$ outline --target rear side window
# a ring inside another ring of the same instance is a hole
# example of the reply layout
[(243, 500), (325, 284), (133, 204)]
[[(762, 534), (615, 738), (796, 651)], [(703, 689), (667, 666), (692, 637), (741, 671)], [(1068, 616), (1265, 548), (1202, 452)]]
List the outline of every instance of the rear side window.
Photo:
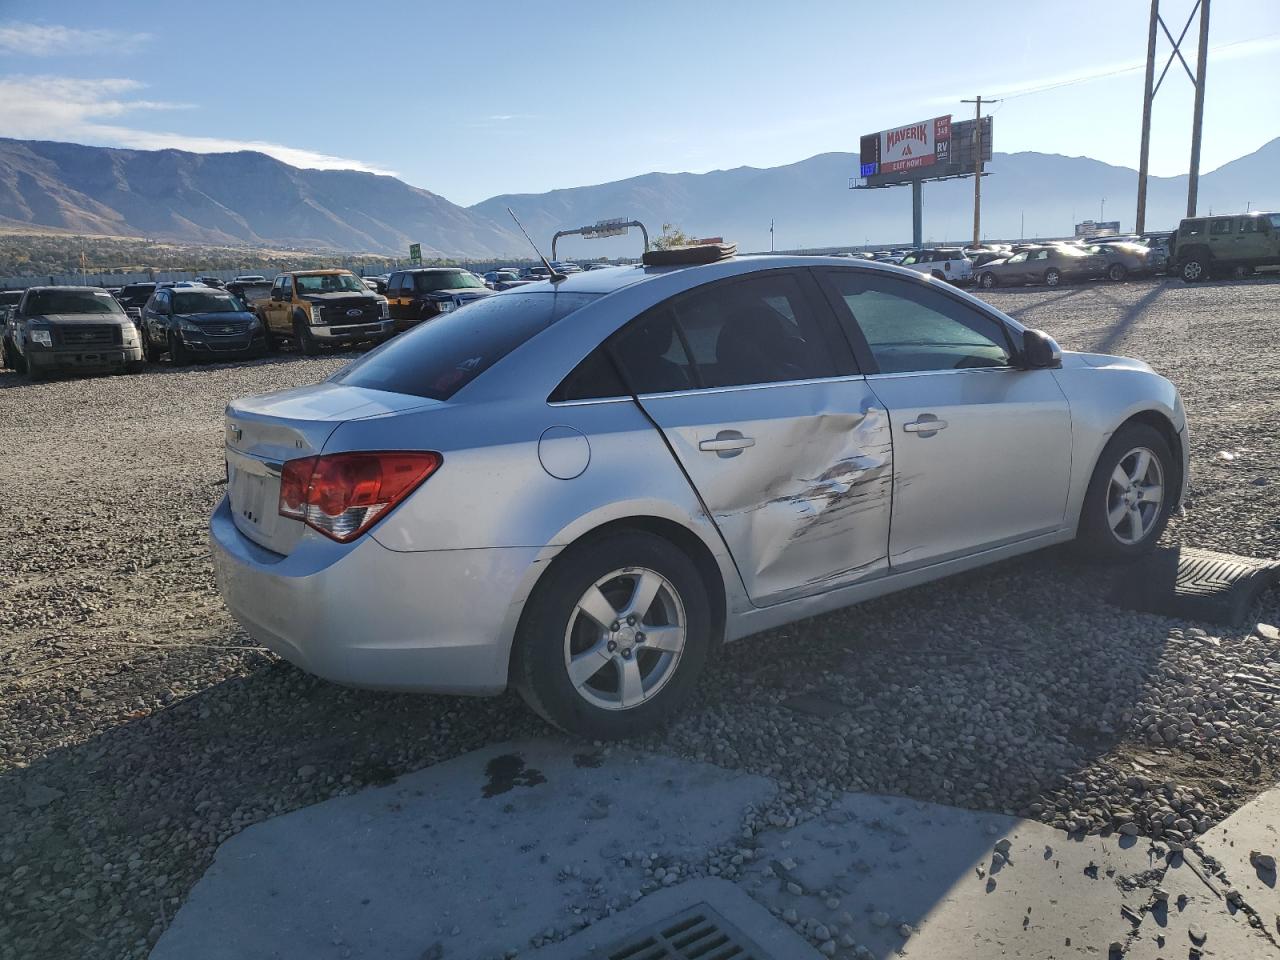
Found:
[(564, 317), (595, 299), (599, 295), (549, 292), (530, 293), (506, 293), (480, 299), (452, 313), (446, 314), (399, 336), (340, 371), (331, 381), (348, 385), (444, 401), (519, 346)]
[(1205, 221), (1201, 220), (1190, 220), (1183, 223), (1179, 231), (1179, 235), (1187, 238), (1203, 235), (1205, 228)]
[(1218, 220), (1212, 221), (1210, 231), (1212, 235), (1223, 235), (1232, 233), (1233, 222), (1229, 219)]
[(1242, 234), (1249, 233), (1255, 233), (1259, 232), (1259, 226), (1262, 218), (1257, 217), (1245, 217), (1241, 219), (1239, 232)]

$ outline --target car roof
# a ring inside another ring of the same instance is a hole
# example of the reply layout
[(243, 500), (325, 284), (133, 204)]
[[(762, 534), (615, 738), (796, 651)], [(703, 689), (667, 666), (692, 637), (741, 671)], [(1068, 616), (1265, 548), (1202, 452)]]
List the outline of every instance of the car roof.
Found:
[(96, 291), (105, 292), (105, 288), (94, 286), (74, 285), (44, 285), (40, 286), (34, 286), (27, 288), (27, 292), (59, 291), (68, 292), (77, 292)]
[(452, 272), (471, 272), (463, 267), (415, 267), (413, 268), (405, 268), (394, 272), (411, 273)]
[(352, 271), (342, 268), (316, 268), (318, 269), (286, 271), (281, 275), (302, 276), (327, 275), (352, 274)]

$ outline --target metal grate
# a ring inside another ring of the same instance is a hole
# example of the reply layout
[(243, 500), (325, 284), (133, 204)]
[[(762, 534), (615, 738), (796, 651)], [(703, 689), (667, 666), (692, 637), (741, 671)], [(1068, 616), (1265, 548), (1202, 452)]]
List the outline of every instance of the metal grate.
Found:
[(612, 946), (591, 954), (586, 960), (770, 960), (770, 955), (766, 953), (716, 911), (703, 903), (634, 933)]
[(115, 325), (102, 325), (79, 324), (61, 326), (57, 327), (59, 342), (65, 346), (106, 346), (117, 345), (122, 342), (120, 328)]

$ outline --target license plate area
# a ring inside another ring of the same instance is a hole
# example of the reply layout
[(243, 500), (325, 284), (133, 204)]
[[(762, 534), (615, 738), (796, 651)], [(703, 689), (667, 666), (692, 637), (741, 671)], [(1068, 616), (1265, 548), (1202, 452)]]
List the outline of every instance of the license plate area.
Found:
[(280, 465), (259, 460), (229, 449), (226, 454), (229, 502), (234, 523), (241, 532), (262, 546), (280, 553), (287, 553), (297, 539), (296, 523), (279, 516), (278, 505), (280, 482)]

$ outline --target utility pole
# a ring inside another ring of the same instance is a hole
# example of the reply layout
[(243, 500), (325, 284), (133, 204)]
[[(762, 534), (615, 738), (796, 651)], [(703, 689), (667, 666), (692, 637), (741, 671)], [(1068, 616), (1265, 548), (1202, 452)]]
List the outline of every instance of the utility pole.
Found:
[(1135, 218), (1135, 232), (1141, 235), (1145, 230), (1146, 198), (1149, 162), (1151, 111), (1153, 92), (1155, 52), (1159, 19), (1159, 0), (1151, 0), (1142, 116), (1140, 154), (1137, 193), (1137, 206)]
[(774, 220), (772, 217), (769, 230), (770, 234), (770, 249), (771, 253), (774, 252)]
[[(980, 242), (981, 216), (982, 139), (981, 112), (984, 98), (980, 94), (973, 100), (962, 100), (963, 103), (976, 103), (975, 119), (974, 168), (974, 192), (973, 245), (977, 246)], [(1000, 102), (988, 98), (987, 103)]]
[(1200, 0), (1200, 19), (1192, 135), (1190, 168), (1188, 184), (1187, 217), (1194, 217), (1197, 211), (1198, 187), (1205, 85), (1207, 69), (1208, 43), (1210, 0)]
[[(1203, 107), (1207, 65), (1210, 0), (1197, 0), (1176, 40), (1160, 14), (1160, 0), (1152, 0), (1148, 33), (1148, 47), (1144, 89), (1135, 230), (1140, 233), (1146, 230), (1146, 197), (1148, 180), (1152, 103), (1175, 59), (1180, 62), (1195, 90), (1191, 158), (1188, 182), (1188, 216), (1195, 216), (1197, 202)], [(1200, 15), (1198, 65), (1194, 74), (1182, 53), (1181, 46), (1198, 11)], [(1153, 74), (1158, 27), (1173, 47), (1158, 78)]]
[(1105, 220), (1105, 206), (1106, 198), (1103, 196), (1100, 200), (1100, 214), (1099, 221), (1100, 223)]

